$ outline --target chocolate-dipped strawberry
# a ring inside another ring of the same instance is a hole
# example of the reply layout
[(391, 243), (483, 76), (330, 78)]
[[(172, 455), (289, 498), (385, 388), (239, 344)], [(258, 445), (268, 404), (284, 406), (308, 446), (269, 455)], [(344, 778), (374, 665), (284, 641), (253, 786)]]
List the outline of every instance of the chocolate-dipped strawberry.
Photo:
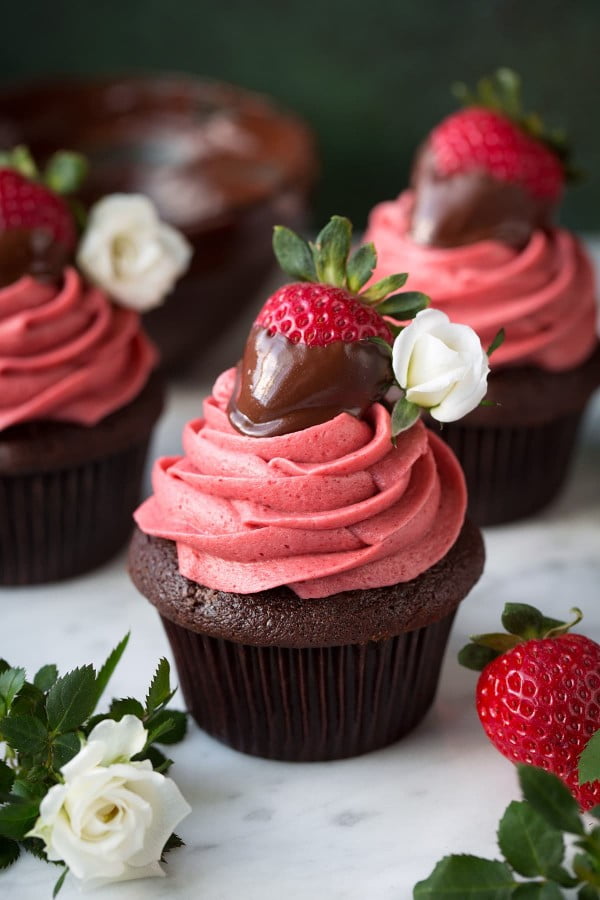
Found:
[(393, 380), (389, 348), (396, 330), (382, 315), (404, 320), (413, 317), (428, 304), (428, 297), (415, 291), (387, 296), (402, 287), (408, 278), (406, 274), (394, 274), (364, 290), (376, 264), (376, 253), (373, 244), (363, 245), (350, 257), (352, 226), (347, 219), (334, 215), (312, 245), (285, 227), (276, 227), (273, 240), (274, 252), (281, 266), (295, 281), (280, 288), (265, 303), (252, 327), (238, 371), (237, 382), (229, 408), (230, 421), (238, 431), (252, 436), (265, 437), (297, 431), (326, 421), (343, 412), (358, 416), (384, 394)]
[(481, 79), (474, 94), (461, 85), (456, 91), (467, 106), (443, 120), (430, 134), (417, 155), (411, 180), (414, 191), (411, 233), (415, 241), (433, 246), (452, 247), (487, 239), (500, 240), (518, 248), (524, 246), (535, 229), (549, 227), (571, 171), (568, 164), (568, 152), (563, 135), (557, 131), (547, 132), (537, 114), (524, 114), (520, 96), (520, 78), (509, 69), (500, 69), (493, 77)]
[(79, 154), (58, 151), (50, 160), (43, 174), (40, 174), (26, 147), (17, 147), (10, 151), (0, 153), (0, 287), (10, 284), (26, 273), (42, 280), (52, 279), (59, 276), (73, 255), (77, 240), (77, 228), (74, 214), (64, 195), (76, 190), (85, 174), (86, 164)]

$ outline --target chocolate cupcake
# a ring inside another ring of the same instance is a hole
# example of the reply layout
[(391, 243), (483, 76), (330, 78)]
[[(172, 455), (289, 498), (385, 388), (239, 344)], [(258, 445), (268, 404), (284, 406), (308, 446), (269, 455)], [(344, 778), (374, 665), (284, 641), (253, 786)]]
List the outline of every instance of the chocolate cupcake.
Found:
[[(82, 573), (102, 563), (122, 547), (131, 532), (131, 513), (137, 504), (149, 438), (162, 406), (162, 388), (153, 374), (157, 353), (143, 332), (137, 311), (115, 303), (105, 290), (83, 278), (74, 258), (112, 281), (123, 302), (144, 304), (162, 292), (188, 253), (179, 236), (165, 235), (156, 221), (154, 230), (132, 223), (130, 201), (137, 208), (143, 198), (119, 198), (116, 203), (121, 213), (128, 207), (129, 217), (109, 215), (112, 227), (93, 210), (81, 243), (69, 204), (48, 185), (68, 187), (64, 175), (82, 169), (82, 161), (70, 154), (57, 156), (42, 177), (26, 152), (20, 147), (0, 161), (0, 584), (9, 585), (45, 582)], [(180, 254), (175, 265), (172, 252), (161, 251), (163, 241), (175, 243)]]
[(416, 406), (403, 395), (392, 412), (381, 402), (393, 380), (390, 327), (375, 308), (416, 313), (422, 302), (401, 294), (386, 297), (404, 282), (400, 275), (359, 294), (375, 263), (374, 248), (362, 248), (349, 259), (350, 224), (335, 217), (311, 247), (286, 229), (276, 230), (275, 249), (281, 263), (299, 282), (282, 287), (263, 307), (251, 332), (240, 366), (222, 373), (204, 404), (204, 418), (188, 423), (183, 434), (184, 457), (157, 460), (153, 473), (154, 494), (135, 513), (137, 528), (130, 549), (130, 574), (137, 587), (158, 609), (174, 653), (185, 699), (199, 726), (239, 751), (290, 761), (335, 759), (367, 752), (397, 740), (421, 720), (433, 701), (446, 642), (457, 606), (480, 576), (485, 555), (479, 530), (465, 520), (466, 496), (463, 474), (451, 450), (415, 417)]
[[(481, 525), (509, 522), (542, 510), (557, 494), (567, 474), (579, 423), (589, 398), (600, 382), (600, 352), (596, 328), (596, 289), (592, 265), (578, 238), (552, 222), (568, 173), (564, 147), (551, 134), (530, 131), (531, 119), (522, 114), (516, 93), (518, 86), (515, 75), (502, 70), (493, 82), (487, 81), (466, 110), (453, 114), (434, 129), (417, 155), (411, 187), (395, 200), (377, 205), (371, 213), (366, 238), (377, 243), (379, 255), (375, 276), (382, 277), (403, 262), (411, 272), (410, 286), (433, 295), (436, 305), (454, 320), (474, 327), (486, 347), (500, 328), (505, 329), (505, 341), (494, 355), (488, 397), (489, 405), (444, 428), (440, 435), (453, 447), (465, 471), (469, 494), (469, 514)], [(493, 108), (485, 106), (491, 95), (494, 99)]]

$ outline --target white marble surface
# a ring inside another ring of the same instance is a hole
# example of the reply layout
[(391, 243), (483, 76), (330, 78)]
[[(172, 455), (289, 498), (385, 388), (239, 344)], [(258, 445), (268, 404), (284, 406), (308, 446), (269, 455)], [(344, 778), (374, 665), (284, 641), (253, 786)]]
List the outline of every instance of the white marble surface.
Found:
[[(571, 478), (559, 501), (546, 512), (521, 524), (490, 529), (486, 533), (488, 560), (483, 578), (462, 605), (451, 638), (435, 707), (416, 731), (394, 747), (354, 760), (320, 764), (288, 764), (248, 758), (217, 743), (192, 725), (186, 742), (173, 748), (173, 774), (194, 811), (178, 830), (187, 846), (171, 855), (166, 878), (106, 887), (96, 893), (98, 900), (152, 900), (156, 898), (219, 900), (281, 900), (410, 900), (414, 883), (427, 875), (442, 855), (455, 851), (495, 855), (495, 827), (507, 803), (519, 795), (513, 767), (489, 744), (478, 723), (473, 702), (475, 675), (457, 666), (456, 653), (469, 634), (493, 628), (507, 600), (541, 604), (549, 615), (564, 616), (575, 603), (584, 610), (586, 632), (600, 641), (600, 395), (587, 416)], [(111, 695), (142, 695), (158, 658), (170, 652), (155, 612), (128, 582), (123, 556), (89, 576), (51, 587), (1, 590), (0, 655), (34, 672), (44, 662), (56, 661), (62, 671), (88, 661), (99, 663), (127, 630), (133, 631), (130, 646), (111, 684)], [(171, 391), (171, 405), (158, 430), (154, 453), (177, 452), (182, 423), (198, 412), (201, 399), (225, 347), (222, 343), (205, 360), (200, 370)], [(0, 877), (0, 897), (33, 900), (49, 899), (56, 874), (55, 869), (27, 856)], [(234, 358), (244, 325), (227, 342), (228, 359)], [(66, 900), (80, 895), (74, 882), (68, 880), (60, 896)]]

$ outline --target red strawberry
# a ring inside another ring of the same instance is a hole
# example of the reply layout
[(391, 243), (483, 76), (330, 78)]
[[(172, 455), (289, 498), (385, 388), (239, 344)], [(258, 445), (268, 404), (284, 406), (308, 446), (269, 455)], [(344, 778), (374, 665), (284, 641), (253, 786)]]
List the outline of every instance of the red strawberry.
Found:
[(264, 304), (249, 336), (241, 365), (236, 394), (230, 403), (229, 417), (234, 427), (246, 434), (263, 437), (299, 430), (333, 418), (342, 411), (359, 415), (384, 394), (391, 382), (390, 348), (395, 328), (381, 316), (388, 315), (401, 320), (410, 318), (427, 305), (429, 299), (417, 292), (387, 295), (404, 285), (407, 274), (392, 275), (362, 291), (377, 264), (373, 244), (362, 246), (350, 257), (352, 226), (347, 219), (335, 215), (311, 245), (287, 228), (276, 227), (274, 238), (274, 250), (282, 268), (296, 280), (280, 289)]
[(369, 307), (357, 297), (349, 293), (346, 289), (318, 283), (296, 283), (283, 286), (267, 300), (256, 320), (256, 324), (266, 327), (270, 336), (279, 333), (284, 334), (290, 342), (322, 347), (337, 341), (352, 342), (377, 336), (391, 344), (392, 334), (387, 323), (373, 307)]
[[(476, 669), (484, 666), (477, 685), (476, 702), (479, 718), (487, 735), (501, 753), (513, 761), (541, 767), (560, 777), (567, 785), (584, 810), (600, 804), (600, 781), (579, 785), (578, 760), (590, 737), (600, 728), (600, 645), (583, 635), (566, 633), (570, 625), (546, 618), (536, 609), (523, 604), (506, 604), (502, 622), (511, 634), (482, 635), (472, 638), (473, 643), (464, 648), (459, 657), (463, 664)], [(577, 611), (577, 622), (582, 615)]]
[(499, 112), (478, 106), (459, 111), (448, 117), (432, 131), (429, 140), (437, 172), (441, 175), (448, 176), (476, 171), (482, 171), (501, 181), (518, 184), (535, 197), (557, 200), (563, 189), (565, 178), (564, 166), (553, 150), (540, 140), (531, 136), (517, 124)]
[(0, 167), (0, 232), (16, 229), (24, 229), (30, 231), (36, 229), (43, 229), (49, 232), (53, 240), (62, 244), (70, 250), (74, 249), (77, 237), (73, 216), (65, 200), (40, 183), (33, 182), (17, 171)]
[(501, 69), (493, 77), (481, 80), (474, 95), (462, 85), (460, 94), (468, 107), (447, 117), (430, 134), (417, 157), (412, 178), (415, 195), (411, 226), (412, 235), (418, 242), (439, 246), (457, 246), (485, 239), (501, 240), (517, 247), (524, 246), (535, 228), (551, 225), (553, 209), (562, 194), (566, 178), (573, 174), (568, 165), (564, 136), (556, 132), (545, 132), (539, 116), (524, 113), (521, 105), (519, 77), (509, 70)]

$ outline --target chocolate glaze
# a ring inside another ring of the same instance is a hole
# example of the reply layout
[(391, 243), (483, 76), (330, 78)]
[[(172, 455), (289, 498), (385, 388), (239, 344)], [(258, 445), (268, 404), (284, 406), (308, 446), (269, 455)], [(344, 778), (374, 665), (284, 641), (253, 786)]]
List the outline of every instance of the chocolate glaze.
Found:
[(267, 329), (255, 325), (250, 333), (238, 372), (236, 383), (229, 407), (229, 419), (238, 431), (253, 437), (266, 437), (294, 432), (328, 421), (344, 411), (358, 417), (374, 402), (384, 394), (392, 379), (390, 357), (373, 342), (363, 341), (348, 343), (337, 341), (324, 347), (292, 343), (282, 334), (269, 335)]
[(440, 175), (436, 170), (434, 154), (426, 143), (417, 154), (411, 180), (415, 194), (410, 233), (415, 242), (438, 247), (456, 247), (484, 240), (497, 240), (519, 249), (526, 245), (534, 230), (551, 226), (554, 204), (546, 198), (534, 198), (518, 184), (501, 181), (482, 171), (475, 171), (449, 176)]
[(0, 287), (6, 286), (16, 281), (24, 275), (28, 274), (42, 281), (59, 281), (71, 255), (69, 249), (55, 240), (50, 232), (44, 228), (27, 229), (23, 228), (13, 228), (0, 233)]

